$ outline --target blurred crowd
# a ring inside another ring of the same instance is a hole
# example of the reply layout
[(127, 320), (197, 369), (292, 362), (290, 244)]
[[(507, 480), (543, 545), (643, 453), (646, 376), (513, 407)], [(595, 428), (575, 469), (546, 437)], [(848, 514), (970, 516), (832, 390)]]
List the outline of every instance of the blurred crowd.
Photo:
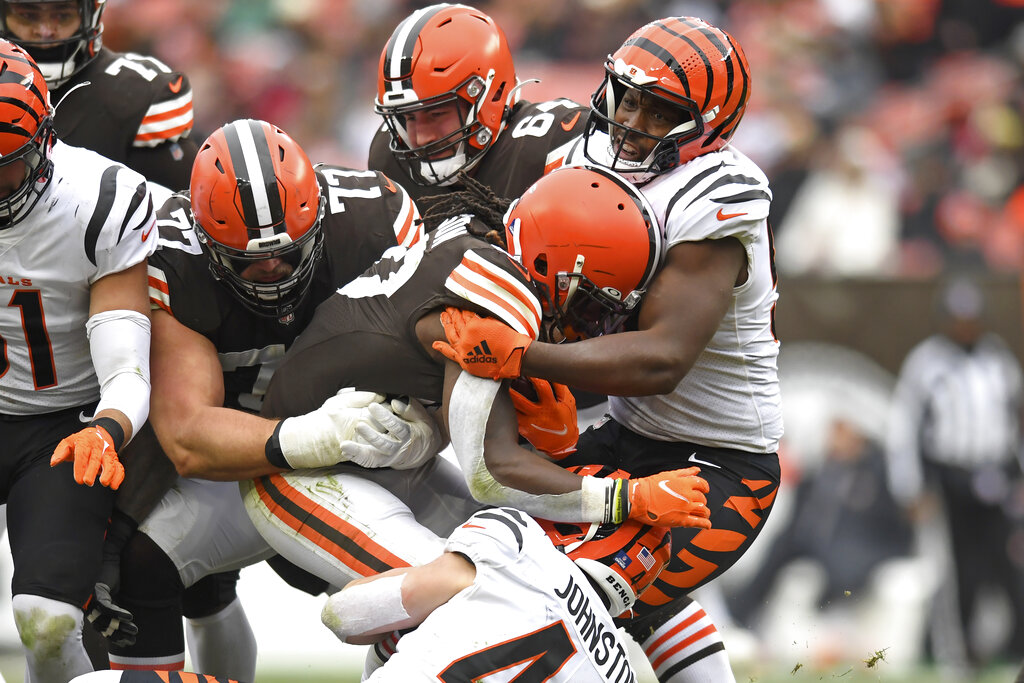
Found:
[[(767, 171), (774, 190), (773, 221), (779, 241), (779, 269), (787, 274), (930, 277), (952, 266), (1017, 272), (1024, 261), (1024, 0), (522, 0), (487, 0), (475, 4), (495, 17), (509, 37), (521, 79), (540, 78), (523, 92), (532, 101), (562, 95), (585, 103), (601, 80), (603, 59), (635, 28), (659, 16), (698, 15), (731, 32), (743, 44), (754, 73), (753, 96), (735, 144)], [(104, 16), (108, 46), (155, 55), (191, 77), (195, 94), (196, 135), (204, 135), (222, 123), (242, 115), (273, 121), (293, 133), (314, 158), (364, 167), (370, 138), (379, 121), (372, 111), (379, 54), (395, 25), (414, 8), (431, 3), (402, 0), (110, 0)]]

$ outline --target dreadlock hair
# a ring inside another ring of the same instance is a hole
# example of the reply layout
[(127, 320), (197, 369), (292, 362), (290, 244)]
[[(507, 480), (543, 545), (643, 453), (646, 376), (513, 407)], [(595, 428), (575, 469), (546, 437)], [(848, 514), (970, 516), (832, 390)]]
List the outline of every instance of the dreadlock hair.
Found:
[(483, 226), (472, 221), (468, 227), (470, 232), (503, 249), (507, 249), (504, 236), (504, 216), (513, 200), (497, 196), (490, 188), (460, 171), (458, 175), (458, 181), (464, 189), (454, 192), (424, 197), (418, 201), (422, 216), (421, 221), (425, 232), (430, 232), (447, 219), (464, 214), (473, 214)]

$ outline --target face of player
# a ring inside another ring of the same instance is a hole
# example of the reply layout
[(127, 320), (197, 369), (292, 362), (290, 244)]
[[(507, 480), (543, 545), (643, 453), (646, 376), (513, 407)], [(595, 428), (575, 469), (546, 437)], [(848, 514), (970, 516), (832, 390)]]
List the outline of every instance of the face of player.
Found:
[(21, 188), (25, 181), (28, 174), (28, 166), (24, 161), (16, 160), (4, 165), (0, 166), (0, 199), (5, 199)]
[(73, 37), (82, 25), (77, 2), (68, 0), (68, 2), (24, 3), (4, 3), (6, 13), (5, 18), (7, 28), (16, 38), (42, 44), (55, 43)]
[[(458, 130), (463, 124), (464, 115), (460, 104), (454, 100), (431, 107), (408, 113), (404, 116), (406, 130), (413, 148), (423, 147), (439, 141)], [(442, 158), (451, 154), (455, 150), (446, 150), (429, 156), (432, 160)]]
[(293, 273), (294, 269), (293, 265), (281, 258), (271, 258), (263, 260), (252, 262), (239, 273), (240, 277), (251, 282), (262, 283), (271, 283), (279, 281), (289, 276)]
[(643, 132), (652, 137), (648, 137), (634, 133), (627, 133), (621, 129), (616, 128), (612, 137), (613, 147), (617, 147), (623, 141), (620, 157), (627, 161), (643, 162), (659, 141), (654, 138), (662, 138), (683, 121), (683, 111), (664, 101), (635, 89), (627, 89), (615, 111), (615, 122)]

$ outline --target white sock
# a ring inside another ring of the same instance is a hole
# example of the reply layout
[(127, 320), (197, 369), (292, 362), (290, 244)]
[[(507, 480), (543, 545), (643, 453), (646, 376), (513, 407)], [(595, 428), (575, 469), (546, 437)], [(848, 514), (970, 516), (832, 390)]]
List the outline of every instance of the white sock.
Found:
[[(36, 683), (66, 683), (77, 676), (94, 671), (82, 640), (83, 613), (81, 609), (66, 603), (30, 594), (13, 595), (12, 604), (16, 626), (23, 644), (26, 660), (26, 679)], [(31, 647), (24, 643), (32, 643)]]
[(256, 639), (238, 597), (226, 607), (213, 615), (186, 620), (186, 639), (193, 669), (204, 674), (241, 681), (255, 681), (257, 649)]
[(736, 683), (732, 672), (722, 639), (715, 626), (702, 607), (694, 601), (658, 629), (641, 644), (660, 683)]
[(401, 636), (400, 632), (394, 631), (387, 635), (384, 639), (368, 648), (364, 662), (364, 669), (362, 675), (361, 680), (365, 681), (372, 673), (385, 664), (395, 651), (398, 640)]

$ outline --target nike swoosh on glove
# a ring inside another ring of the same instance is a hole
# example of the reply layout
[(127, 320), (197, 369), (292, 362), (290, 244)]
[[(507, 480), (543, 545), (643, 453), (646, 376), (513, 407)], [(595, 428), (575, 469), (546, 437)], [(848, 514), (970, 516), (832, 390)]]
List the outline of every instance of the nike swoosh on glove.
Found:
[(63, 462), (74, 461), (74, 478), (77, 483), (93, 486), (99, 473), (99, 483), (116, 491), (125, 477), (124, 467), (119, 460), (110, 435), (103, 427), (90, 426), (61, 440), (55, 449), (50, 461), (51, 468)]
[(539, 450), (551, 455), (556, 461), (574, 452), (579, 435), (575, 399), (566, 385), (535, 378), (519, 378), (510, 384), (509, 393), (517, 414), (519, 434)]
[(705, 494), (709, 492), (709, 486), (706, 480), (699, 476), (699, 468), (691, 467), (659, 473), (646, 477), (627, 480), (629, 505), (628, 517), (647, 524), (671, 527), (711, 528), (710, 515)]

